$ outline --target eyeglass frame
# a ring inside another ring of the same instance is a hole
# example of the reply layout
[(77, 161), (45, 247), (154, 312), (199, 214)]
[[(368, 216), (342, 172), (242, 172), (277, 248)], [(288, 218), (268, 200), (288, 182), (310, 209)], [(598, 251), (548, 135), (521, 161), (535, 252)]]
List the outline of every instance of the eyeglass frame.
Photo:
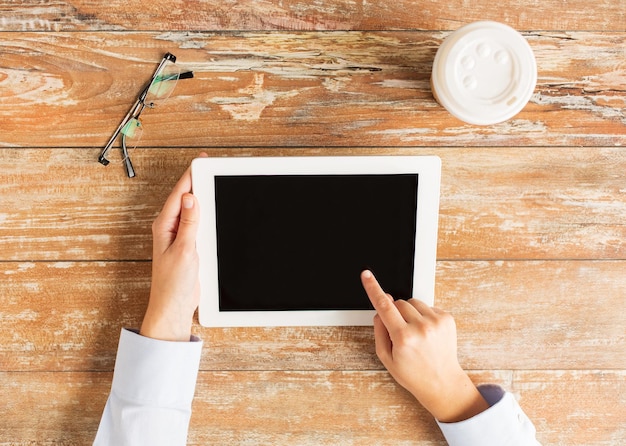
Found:
[[(145, 101), (150, 89), (156, 80), (160, 76), (163, 69), (167, 62), (176, 63), (176, 56), (168, 52), (163, 57), (147, 85), (142, 91), (139, 96), (114, 133), (98, 157), (98, 161), (106, 167), (110, 162), (106, 157), (107, 152), (111, 149), (116, 139), (122, 131), (133, 119), (138, 121), (141, 114), (145, 107), (154, 108), (154, 103), (147, 104)], [(122, 133), (122, 145), (121, 149), (124, 156), (124, 163), (128, 177), (133, 178), (136, 174), (130, 158), (126, 144), (126, 134)], [(177, 79), (193, 78), (193, 72), (187, 71), (178, 75)]]

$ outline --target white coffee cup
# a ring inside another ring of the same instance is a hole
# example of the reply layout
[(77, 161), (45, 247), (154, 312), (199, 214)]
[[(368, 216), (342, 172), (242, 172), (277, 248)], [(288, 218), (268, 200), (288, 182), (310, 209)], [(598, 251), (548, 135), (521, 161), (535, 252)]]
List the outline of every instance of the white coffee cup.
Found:
[(506, 121), (520, 112), (528, 102), (533, 93), (537, 79), (537, 69), (534, 55), (526, 39), (514, 29), (506, 25), (490, 21), (480, 21), (463, 26), (445, 39), (438, 50), (434, 60), (431, 78), (431, 84), (434, 97), (450, 114), (467, 123), (479, 125), (487, 125)]

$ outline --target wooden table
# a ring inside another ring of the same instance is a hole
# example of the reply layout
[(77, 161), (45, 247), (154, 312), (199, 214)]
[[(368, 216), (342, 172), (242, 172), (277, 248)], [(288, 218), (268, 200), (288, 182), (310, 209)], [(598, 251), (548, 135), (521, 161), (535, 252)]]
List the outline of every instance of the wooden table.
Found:
[[(476, 382), (496, 382), (511, 390), (534, 422), (543, 445), (624, 445), (626, 438), (626, 0), (462, 1), (249, 0), (233, 2), (112, 0), (102, 3), (82, 0), (46, 1), (0, 1), (0, 445), (84, 445), (93, 439), (110, 386), (120, 327), (138, 327), (146, 306), (150, 284), (151, 224), (172, 186), (200, 149), (216, 156), (290, 155), (439, 155), (443, 160), (436, 303), (454, 314), (458, 323), (460, 360)], [(388, 376), (374, 354), (371, 327), (323, 328), (202, 329), (193, 328), (205, 341), (189, 437), (190, 445), (439, 445), (446, 444), (430, 416)], [(485, 127), (470, 126), (453, 118), (432, 99), (429, 80), (433, 57), (443, 39), (462, 24), (484, 18), (504, 22), (524, 33), (538, 61), (538, 84), (529, 105), (509, 122)], [(195, 71), (195, 79), (180, 81), (167, 104), (143, 113), (145, 133), (133, 157), (138, 177), (129, 180), (121, 165), (100, 166), (96, 157), (166, 51), (174, 52), (181, 67)]]

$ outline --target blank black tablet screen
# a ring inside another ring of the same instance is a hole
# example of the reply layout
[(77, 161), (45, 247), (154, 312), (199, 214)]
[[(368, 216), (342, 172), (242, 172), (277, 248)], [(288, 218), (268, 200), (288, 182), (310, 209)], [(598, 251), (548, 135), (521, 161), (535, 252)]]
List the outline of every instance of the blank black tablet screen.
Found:
[(360, 272), (365, 268), (372, 269), (385, 290), (398, 298), (408, 298), (412, 295), (416, 221), (418, 175), (414, 174), (386, 175), (339, 175), (215, 176), (219, 297), (219, 311), (341, 310), (372, 309), (360, 281)]

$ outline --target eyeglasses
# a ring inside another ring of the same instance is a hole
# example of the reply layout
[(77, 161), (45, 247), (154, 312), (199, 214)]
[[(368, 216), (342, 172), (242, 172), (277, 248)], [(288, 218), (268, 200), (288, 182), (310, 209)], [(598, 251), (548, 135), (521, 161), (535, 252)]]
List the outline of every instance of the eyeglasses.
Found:
[[(145, 107), (153, 108), (167, 99), (173, 90), (179, 79), (193, 78), (193, 72), (189, 71), (181, 73), (179, 69), (175, 64), (177, 58), (168, 51), (164, 56), (148, 84), (143, 90), (99, 156), (97, 161), (106, 166), (112, 161), (123, 162), (129, 178), (135, 177), (135, 172), (129, 154), (137, 145), (143, 132), (143, 126), (139, 118)], [(109, 152), (116, 139), (121, 133), (121, 150)]]

